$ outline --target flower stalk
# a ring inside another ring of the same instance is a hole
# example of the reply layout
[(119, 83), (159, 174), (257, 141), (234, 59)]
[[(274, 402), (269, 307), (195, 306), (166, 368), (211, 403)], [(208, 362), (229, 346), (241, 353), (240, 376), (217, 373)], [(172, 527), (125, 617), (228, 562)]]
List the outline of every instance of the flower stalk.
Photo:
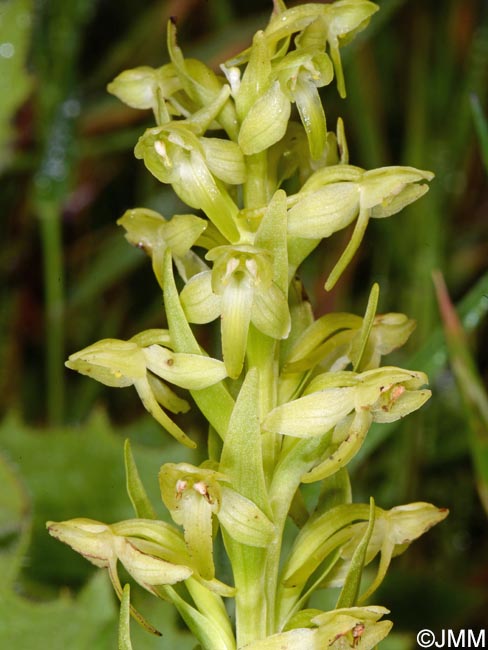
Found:
[[(110, 525), (85, 519), (48, 523), (48, 532), (109, 573), (121, 602), (120, 647), (131, 648), (128, 611), (150, 631), (156, 631), (130, 604), (130, 588), (121, 586), (116, 567), (121, 562), (135, 584), (174, 604), (204, 650), (303, 650), (359, 644), (368, 650), (388, 634), (392, 622), (380, 620), (387, 610), (367, 602), (383, 579), (392, 558), (448, 514), (445, 510), (419, 502), (385, 511), (375, 504), (354, 504), (346, 465), (359, 451), (372, 423), (392, 422), (420, 408), (430, 397), (424, 372), (380, 365), (383, 357), (405, 343), (416, 325), (403, 314), (377, 314), (379, 286), (373, 285), (365, 314), (329, 313), (315, 318), (295, 274), (300, 264), (320, 242), (354, 223), (350, 242), (330, 272), (325, 289), (331, 289), (355, 255), (370, 219), (391, 217), (426, 192), (433, 173), (403, 166), (366, 170), (349, 164), (344, 126), (339, 120), (336, 133), (329, 131), (319, 89), (327, 89), (335, 81), (341, 98), (346, 94), (339, 48), (366, 26), (378, 7), (367, 0), (344, 0), (323, 4), (304, 4), (288, 9), (281, 0), (276, 0), (269, 24), (255, 35), (251, 47), (224, 63), (218, 75), (203, 63), (183, 56), (172, 21), (167, 28), (170, 62), (158, 69), (143, 67), (123, 72), (109, 86), (109, 91), (133, 108), (152, 110), (156, 124), (140, 137), (134, 153), (160, 182), (171, 185), (178, 197), (199, 214), (164, 216), (140, 206), (127, 211), (119, 220), (129, 242), (147, 252), (164, 300), (168, 328), (143, 331), (127, 341), (104, 339), (70, 356), (66, 366), (115, 388), (135, 387), (143, 405), (167, 432), (187, 447), (196, 445), (172, 417), (191, 408), (180, 392), (187, 389), (209, 424), (209, 457), (202, 464), (164, 463), (159, 474), (161, 498), (174, 523), (158, 522), (127, 442), (125, 452), (128, 494), (135, 510), (135, 519)], [(212, 354), (201, 347), (191, 325), (214, 322), (220, 327), (220, 350)], [(307, 608), (314, 590), (341, 587), (336, 609), (326, 612)], [(223, 584), (214, 550), (217, 536), (221, 536), (234, 584)], [(377, 560), (377, 570), (369, 586), (361, 586), (363, 567)], [(302, 490), (305, 483), (319, 483), (318, 497), (311, 503)], [(283, 543), (289, 517), (295, 526), (288, 544)], [(230, 618), (225, 600), (235, 600), (235, 621)]]

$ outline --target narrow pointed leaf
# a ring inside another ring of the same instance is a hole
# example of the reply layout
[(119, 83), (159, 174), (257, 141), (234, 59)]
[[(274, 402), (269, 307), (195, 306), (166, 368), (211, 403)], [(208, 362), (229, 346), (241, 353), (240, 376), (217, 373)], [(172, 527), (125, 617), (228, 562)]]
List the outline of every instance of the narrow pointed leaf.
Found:
[(357, 603), (362, 574), (366, 559), (366, 553), (371, 536), (373, 532), (375, 520), (375, 508), (374, 499), (370, 497), (370, 515), (368, 525), (353, 555), (347, 575), (342, 589), (336, 604), (336, 609), (348, 607), (354, 607)]
[(180, 596), (172, 586), (165, 586), (160, 589), (163, 595), (171, 600), (188, 627), (198, 640), (203, 648), (212, 648), (212, 650), (235, 650), (231, 645), (229, 649), (227, 631), (223, 631), (218, 624), (200, 612)]
[[(184, 313), (175, 284), (172, 266), (171, 255), (167, 253), (165, 259), (164, 303), (169, 327), (176, 351), (197, 354), (201, 354), (201, 349), (192, 332)], [(226, 432), (229, 419), (234, 403), (232, 398), (221, 382), (205, 389), (192, 392), (192, 396), (209, 422), (223, 439)]]
[(377, 308), (379, 295), (379, 286), (376, 282), (371, 289), (365, 314), (359, 335), (358, 343), (352, 352), (351, 359), (353, 362), (353, 370), (356, 371), (359, 369), (370, 335), (374, 320)]
[(126, 477), (126, 486), (128, 494), (135, 511), (137, 517), (148, 519), (156, 519), (156, 515), (140, 477), (131, 449), (130, 441), (127, 439), (124, 445), (124, 453)]
[(478, 371), (468, 344), (467, 337), (454, 307), (451, 302), (447, 288), (440, 272), (436, 272), (434, 276), (437, 298), (443, 321), (444, 330), (449, 352), (450, 361), (464, 404), (466, 416), (470, 431), (469, 441), (471, 454), (476, 474), (477, 487), (480, 498), (485, 510), (488, 515), (488, 395), (481, 376)]
[(256, 406), (259, 402), (259, 379), (256, 369), (250, 369), (246, 375), (240, 391), (230, 420), (227, 434), (222, 452), (220, 464), (220, 471), (230, 478), (231, 483), (235, 490), (255, 503), (265, 514), (269, 515), (270, 511), (263, 468), (261, 432), (258, 413)]

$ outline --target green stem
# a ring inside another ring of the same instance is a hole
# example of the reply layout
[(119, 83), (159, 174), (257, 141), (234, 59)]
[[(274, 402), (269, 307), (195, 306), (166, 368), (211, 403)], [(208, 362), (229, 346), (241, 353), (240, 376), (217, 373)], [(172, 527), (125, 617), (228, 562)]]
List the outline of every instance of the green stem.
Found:
[[(259, 403), (257, 407), (260, 421), (277, 405), (278, 360), (277, 356), (278, 346), (276, 341), (258, 331), (255, 327), (251, 325), (247, 345), (247, 361), (249, 366), (257, 369), (259, 380)], [(272, 477), (280, 444), (279, 438), (275, 434), (263, 433), (262, 438), (263, 467), (265, 477)]]
[(266, 575), (265, 568), (267, 560), (267, 549), (246, 546), (234, 540), (224, 532), (224, 540), (227, 554), (231, 561), (232, 569), (236, 591), (235, 599), (236, 617), (236, 633), (237, 647), (239, 648), (257, 640), (264, 639), (267, 635), (267, 611), (266, 602), (263, 597), (266, 587)]
[(243, 199), (245, 208), (258, 208), (266, 205), (269, 199), (267, 184), (267, 157), (266, 152), (263, 152), (246, 157), (247, 179), (244, 188), (244, 194)]
[(46, 374), (47, 396), (47, 413), (50, 424), (58, 424), (62, 422), (64, 409), (64, 382), (63, 377), (64, 361), (64, 276), (62, 258), (61, 226), (60, 221), (59, 205), (56, 201), (42, 200), (38, 204), (39, 215), (41, 224), (41, 238), (43, 253), (43, 267), (46, 313)]
[(274, 541), (267, 549), (268, 559), (266, 570), (266, 594), (268, 613), (268, 633), (272, 634), (277, 630), (278, 620), (278, 604), (277, 599), (282, 540), (286, 519), (296, 492), (300, 485), (303, 475), (316, 463), (329, 443), (329, 433), (318, 437), (285, 441), (277, 464), (269, 491), (276, 532)]

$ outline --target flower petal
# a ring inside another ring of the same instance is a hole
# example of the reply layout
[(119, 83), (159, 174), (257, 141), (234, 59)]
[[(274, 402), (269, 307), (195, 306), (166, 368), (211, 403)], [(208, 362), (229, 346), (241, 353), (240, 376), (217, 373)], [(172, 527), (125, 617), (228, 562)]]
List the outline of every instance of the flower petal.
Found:
[(101, 522), (85, 518), (76, 518), (62, 522), (54, 522), (50, 521), (46, 524), (49, 534), (64, 543), (68, 545), (98, 567), (108, 567), (110, 563), (115, 559), (115, 552), (113, 542), (114, 536), (109, 526)]
[(237, 144), (231, 141), (218, 138), (211, 138), (203, 137), (199, 140), (203, 148), (208, 166), (211, 172), (218, 178), (228, 184), (243, 184), (246, 179), (246, 168), (243, 155), (241, 150)]
[(241, 374), (244, 360), (254, 292), (253, 288), (246, 279), (240, 282), (232, 277), (222, 293), (222, 320), (221, 329), (223, 358), (229, 377), (236, 378)]
[(359, 211), (359, 187), (357, 183), (344, 181), (327, 184), (314, 192), (299, 194), (297, 203), (288, 211), (288, 232), (290, 236), (306, 238), (325, 238), (346, 227), (355, 219)]
[(225, 366), (221, 361), (202, 355), (172, 352), (166, 348), (157, 345), (153, 345), (143, 349), (148, 369), (155, 374), (175, 385), (192, 390), (205, 388), (214, 384), (226, 377)]
[(205, 271), (192, 277), (186, 284), (180, 294), (181, 303), (188, 321), (194, 323), (201, 324), (210, 322), (218, 317), (221, 312), (221, 297), (212, 291), (212, 275), (211, 271)]
[(118, 558), (124, 566), (128, 573), (142, 586), (153, 593), (155, 592), (151, 587), (163, 584), (174, 584), (182, 581), (188, 578), (193, 573), (192, 569), (187, 566), (173, 564), (162, 559), (142, 552), (133, 545), (130, 541), (123, 537), (118, 536), (114, 536), (114, 548)]
[(332, 428), (354, 408), (354, 387), (344, 387), (342, 388), (332, 388), (310, 394), (279, 406), (272, 410), (266, 417), (262, 425), (264, 430), (271, 432), (297, 437), (309, 437), (323, 435)]
[(283, 293), (276, 284), (272, 283), (267, 289), (263, 290), (256, 289), (254, 293), (254, 297), (252, 305), (251, 320), (258, 330), (267, 335), (275, 339), (283, 339), (287, 337), (290, 331), (291, 323), (289, 309), (287, 301)]

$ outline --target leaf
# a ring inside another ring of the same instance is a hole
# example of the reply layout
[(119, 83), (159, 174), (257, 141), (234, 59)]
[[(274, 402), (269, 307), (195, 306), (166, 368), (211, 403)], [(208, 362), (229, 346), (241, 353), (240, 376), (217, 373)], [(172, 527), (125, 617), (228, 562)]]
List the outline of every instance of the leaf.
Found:
[(204, 615), (188, 603), (170, 586), (165, 586), (161, 588), (161, 592), (172, 601), (183, 619), (195, 636), (201, 643), (204, 648), (212, 648), (212, 650), (228, 650), (227, 630), (223, 630), (219, 624)]
[[(421, 367), (429, 376), (432, 382), (443, 369), (447, 361), (447, 351), (441, 326), (435, 329), (422, 347), (409, 360), (408, 367)], [(485, 297), (488, 293), (488, 273), (487, 271), (461, 301), (456, 306), (463, 327), (467, 333), (472, 332), (479, 324), (488, 312), (488, 301)], [(398, 421), (389, 424), (374, 425), (362, 448), (361, 452), (351, 463), (362, 462), (372, 454), (376, 448), (395, 432)]]
[[(185, 316), (175, 284), (170, 252), (166, 252), (165, 261), (164, 284), (164, 303), (169, 327), (176, 351), (194, 354), (201, 354), (200, 346), (196, 340)], [(222, 382), (208, 388), (190, 391), (201, 411), (220, 436), (224, 439), (234, 402), (224, 385)]]
[(259, 384), (258, 375), (256, 369), (250, 369), (247, 374), (238, 396), (230, 421), (221, 457), (219, 470), (229, 477), (234, 489), (242, 495), (252, 501), (268, 515), (270, 512), (263, 469), (261, 431), (256, 406), (259, 402)]
[[(0, 453), (0, 484), (2, 488), (0, 492), (0, 572), (4, 589), (13, 584), (15, 578), (22, 565), (22, 556), (30, 539), (31, 503), (25, 485), (16, 471), (4, 456)], [(12, 536), (15, 536), (14, 542), (10, 541)]]
[(73, 650), (111, 650), (114, 645), (116, 615), (112, 590), (108, 576), (100, 572), (95, 575), (75, 599), (64, 596), (49, 602), (36, 602), (22, 597), (13, 591), (0, 589), (0, 648), (27, 648), (31, 650), (64, 650), (68, 649)]
[(488, 174), (488, 122), (481, 105), (480, 98), (477, 93), (472, 93), (470, 97), (471, 108), (472, 116), (478, 139), (482, 158), (485, 170)]
[[(2, 521), (13, 532), (17, 513), (22, 513), (24, 519), (16, 525), (21, 534), (21, 543), (0, 552), (0, 568), (3, 578), (0, 588), (0, 647), (36, 650), (113, 650), (117, 637), (117, 615), (112, 587), (105, 570), (93, 574), (89, 564), (66, 547), (52, 539), (45, 531), (45, 519), (62, 519), (85, 513), (109, 521), (126, 519), (132, 515), (132, 509), (126, 495), (123, 465), (123, 440), (113, 433), (102, 414), (98, 412), (84, 427), (41, 430), (29, 428), (12, 414), (0, 424), (0, 446), (9, 460), (5, 465), (0, 455), (0, 470), (2, 511), (10, 515)], [(141, 589), (132, 595), (138, 607), (143, 598), (142, 611), (161, 623), (169, 647), (177, 647), (181, 650), (193, 650), (194, 638), (178, 629), (173, 611), (169, 605), (153, 598), (146, 600)], [(132, 446), (142, 475), (155, 478), (148, 486), (148, 493), (155, 502), (161, 501), (156, 478), (163, 448)], [(18, 586), (29, 595), (29, 582), (36, 581), (41, 589), (46, 582), (62, 585), (80, 585), (89, 575), (93, 575), (74, 598), (65, 586), (62, 597), (38, 603), (38, 592), (35, 599), (18, 596)], [(158, 650), (161, 642), (136, 625), (132, 633), (136, 650)], [(182, 447), (171, 441), (164, 449), (165, 459), (181, 458)], [(32, 497), (32, 540), (28, 549), (30, 526), (30, 507), (26, 497), (27, 491)], [(25, 488), (19, 483), (16, 488), (12, 480), (17, 473), (21, 473)], [(7, 569), (11, 572), (17, 586), (15, 593), (11, 588)], [(14, 575), (23, 566), (23, 576)]]
[(379, 286), (376, 282), (371, 289), (365, 314), (361, 328), (358, 345), (354, 346), (351, 356), (353, 363), (353, 370), (357, 372), (360, 367), (370, 335), (374, 320), (377, 308), (379, 295)]
[(357, 602), (360, 586), (362, 574), (366, 559), (366, 554), (371, 537), (373, 532), (375, 520), (375, 506), (374, 499), (370, 497), (370, 515), (368, 525), (352, 557), (349, 569), (342, 589), (336, 604), (336, 609), (347, 607), (354, 607)]
[[(69, 427), (46, 430), (36, 430), (23, 425), (19, 419), (12, 415), (5, 419), (0, 427), (0, 445), (12, 463), (16, 465), (33, 500), (32, 542), (29, 551), (29, 563), (25, 570), (30, 578), (40, 581), (68, 584), (72, 582), (79, 583), (86, 579), (90, 569), (84, 560), (76, 556), (68, 549), (51, 539), (45, 531), (45, 521), (50, 519), (60, 521), (84, 514), (101, 521), (121, 521), (129, 518), (134, 514), (126, 492), (126, 481), (123, 463), (123, 439), (114, 434), (102, 413), (98, 412), (91, 417), (84, 427)], [(161, 503), (157, 478), (163, 452), (166, 460), (181, 457), (183, 450), (180, 444), (170, 441), (165, 446), (146, 448), (133, 444), (133, 452), (141, 474), (153, 478), (147, 485), (148, 494), (153, 503)]]
[(124, 454), (126, 474), (126, 486), (128, 494), (135, 511), (136, 516), (140, 518), (156, 519), (156, 515), (139, 475), (135, 461), (132, 452), (129, 440), (126, 440), (124, 446)]

